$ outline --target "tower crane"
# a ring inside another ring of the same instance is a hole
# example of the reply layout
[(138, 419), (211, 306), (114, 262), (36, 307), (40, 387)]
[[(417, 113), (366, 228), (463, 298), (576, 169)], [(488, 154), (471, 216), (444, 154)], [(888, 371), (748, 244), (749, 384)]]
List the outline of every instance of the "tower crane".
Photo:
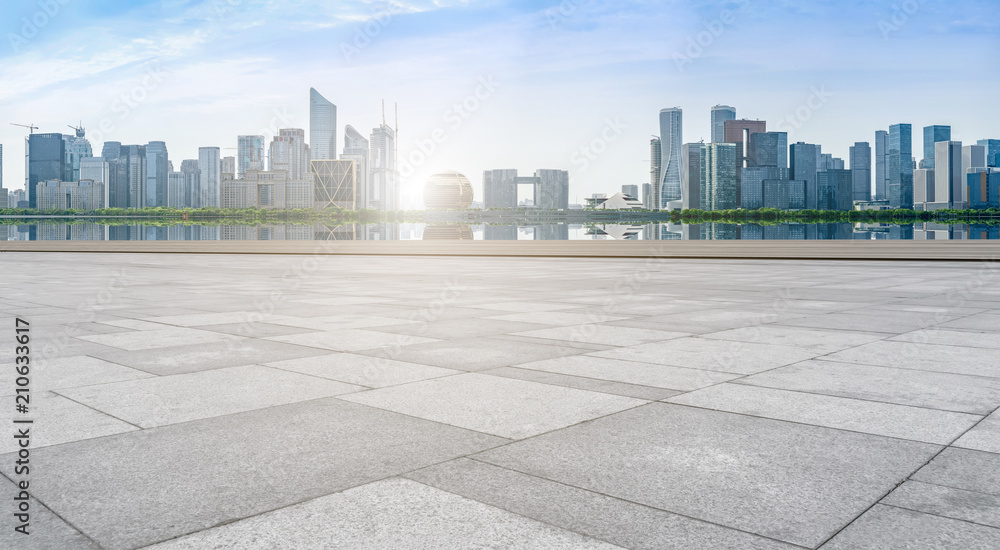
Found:
[(40, 129), (32, 123), (27, 125), (23, 124), (13, 123), (10, 124), (12, 125), (30, 129), (29, 130), (29, 134), (33, 134), (34, 129)]

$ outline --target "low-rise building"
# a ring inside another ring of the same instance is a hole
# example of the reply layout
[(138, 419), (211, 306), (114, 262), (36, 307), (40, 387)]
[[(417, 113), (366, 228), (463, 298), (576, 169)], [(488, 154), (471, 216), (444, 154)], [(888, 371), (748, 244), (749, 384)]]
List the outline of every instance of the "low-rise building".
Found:
[(92, 210), (104, 208), (104, 183), (88, 180), (83, 180), (76, 182), (66, 182), (59, 180), (47, 180), (36, 184), (37, 209), (42, 211), (49, 210), (64, 210), (68, 209), (83, 210)]

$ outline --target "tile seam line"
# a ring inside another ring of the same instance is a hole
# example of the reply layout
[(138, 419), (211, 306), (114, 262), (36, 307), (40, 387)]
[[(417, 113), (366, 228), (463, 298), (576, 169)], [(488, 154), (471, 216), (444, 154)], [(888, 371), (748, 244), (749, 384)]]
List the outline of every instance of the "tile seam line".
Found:
[(899, 509), (941, 518), (964, 523), (997, 531), (1000, 535), (1000, 528), (994, 526), (976, 522), (971, 520), (950, 516), (943, 515), (936, 513), (910, 508), (896, 504), (894, 504), (879, 502), (879, 505), (887, 507)]

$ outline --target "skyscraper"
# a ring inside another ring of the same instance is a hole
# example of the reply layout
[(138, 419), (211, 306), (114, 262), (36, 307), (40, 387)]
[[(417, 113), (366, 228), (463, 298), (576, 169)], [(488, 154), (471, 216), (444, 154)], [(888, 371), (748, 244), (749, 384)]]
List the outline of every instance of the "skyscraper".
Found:
[(702, 209), (701, 180), (701, 150), (704, 143), (689, 143), (683, 145), (682, 152), (682, 208), (687, 209)]
[(887, 159), (888, 185), (888, 194), (891, 207), (909, 209), (913, 207), (913, 169), (912, 144), (912, 128), (910, 124), (896, 124), (890, 126), (888, 138)]
[(167, 205), (168, 175), (169, 171), (168, 162), (168, 154), (165, 142), (159, 141), (148, 142), (146, 149), (146, 174), (145, 207), (161, 207)]
[(935, 169), (914, 169), (914, 208), (917, 210), (923, 210), (934, 209), (930, 205), (935, 202), (936, 191), (935, 188)]
[(337, 125), (337, 110), (336, 105), (324, 98), (316, 89), (310, 88), (310, 136), (311, 160), (337, 160), (337, 143), (336, 139)]
[(749, 135), (749, 143), (747, 149), (747, 167), (760, 167), (767, 166), (788, 169), (788, 145), (786, 132), (758, 132)]
[(372, 207), (381, 210), (394, 210), (398, 208), (399, 198), (397, 185), (398, 175), (396, 167), (395, 148), (395, 131), (385, 124), (381, 125), (373, 129), (370, 139), (370, 148), (371, 194), (368, 198)]
[(711, 108), (711, 142), (716, 143), (720, 143), (725, 142), (725, 120), (736, 120), (736, 112), (735, 108), (725, 105), (717, 105)]
[(369, 141), (351, 125), (347, 125), (345, 129), (345, 138), (342, 159), (354, 160), (357, 167), (357, 177), (359, 192), (358, 203), (360, 208), (369, 208), (370, 187), (371, 183), (369, 162), (370, 152)]
[(738, 170), (737, 166), (738, 148), (736, 144), (726, 143), (703, 144), (700, 151), (701, 161), (701, 179), (702, 203), (706, 210), (719, 210), (739, 208), (739, 179), (737, 175)]
[(633, 198), (639, 198), (639, 185), (622, 185), (621, 189), (623, 194)]
[(887, 200), (888, 198), (888, 132), (880, 130), (875, 133), (875, 165), (874, 200)]
[(234, 178), (236, 177), (237, 169), (237, 162), (236, 157), (232, 156), (222, 157), (220, 164), (220, 175), (230, 175)]
[(202, 206), (201, 175), (200, 162), (195, 159), (182, 160), (180, 172), (183, 176), (183, 186), (181, 202), (184, 207), (198, 208)]
[(92, 146), (85, 136), (85, 130), (77, 127), (74, 135), (64, 135), (63, 139), (65, 143), (65, 154), (64, 173), (60, 180), (73, 182), (81, 180), (79, 172), (81, 158), (93, 156)]
[(856, 142), (850, 149), (849, 164), (852, 176), (853, 201), (870, 201), (872, 196), (871, 185), (871, 148), (869, 142)]
[(850, 170), (836, 169), (830, 169), (818, 172), (817, 176), (818, 200), (818, 210), (832, 210), (847, 211), (852, 209), (853, 179)]
[(146, 147), (139, 145), (120, 146), (120, 154), (117, 166), (117, 174), (115, 178), (119, 186), (119, 193), (125, 193), (125, 203), (121, 207), (134, 208), (142, 208), (146, 205), (147, 166)]
[(951, 140), (951, 127), (947, 125), (931, 125), (923, 128), (923, 168), (928, 169), (934, 169), (936, 152), (935, 145), (938, 142)]
[(681, 168), (682, 128), (682, 110), (678, 108), (661, 109), (659, 116), (661, 148), (661, 161), (662, 177), (660, 183), (660, 201), (659, 208), (665, 208), (667, 202), (681, 200)]
[(983, 139), (977, 141), (977, 145), (985, 147), (986, 161), (988, 167), (1000, 167), (1000, 139)]
[(818, 145), (798, 142), (790, 146), (789, 157), (790, 161), (790, 179), (804, 181), (805, 196), (804, 209), (817, 209), (819, 202), (817, 172), (818, 174), (818, 163), (820, 156)]
[(988, 167), (986, 155), (986, 147), (982, 145), (964, 145), (962, 151), (962, 169), (963, 179), (965, 178), (965, 174), (970, 173), (970, 169), (981, 168)]
[(280, 129), (278, 135), (273, 138), (269, 148), (270, 171), (286, 170), (288, 180), (299, 181), (310, 177), (309, 156), (305, 141), (305, 132), (301, 129)]
[(238, 140), (236, 170), (236, 177), (242, 179), (247, 170), (256, 170), (260, 171), (265, 169), (264, 160), (264, 150), (265, 144), (263, 135), (239, 135)]
[(563, 210), (568, 209), (569, 197), (569, 173), (563, 170), (549, 169), (540, 169), (535, 171), (534, 178), (538, 181), (535, 185), (535, 206), (545, 210)]
[(36, 185), (40, 182), (52, 180), (60, 180), (65, 177), (66, 169), (65, 142), (62, 134), (54, 133), (47, 134), (29, 134), (27, 147), (28, 151), (27, 189), (30, 208), (37, 208)]
[(662, 175), (662, 167), (661, 163), (662, 157), (662, 144), (659, 137), (652, 137), (650, 143), (650, 188), (649, 197), (644, 197), (644, 203), (646, 208), (650, 210), (654, 210), (659, 208), (659, 202), (657, 198), (659, 197), (660, 182)]
[(220, 183), (221, 159), (219, 147), (200, 147), (199, 152), (200, 186), (202, 207), (219, 207), (220, 203)]
[(936, 208), (963, 208), (964, 185), (966, 178), (962, 170), (962, 142), (958, 141), (935, 142), (934, 195), (934, 201)]
[(119, 172), (118, 167), (120, 160), (122, 147), (120, 142), (110, 142), (104, 142), (101, 157), (104, 161), (108, 163), (108, 181), (105, 182), (106, 186), (106, 196), (109, 198), (105, 205), (110, 208), (128, 208), (128, 195), (127, 180), (123, 179), (124, 175)]
[(110, 164), (102, 157), (90, 157), (84, 157), (80, 159), (80, 180), (90, 180), (96, 183), (103, 183), (103, 193), (102, 204), (103, 207), (108, 207), (110, 203)]

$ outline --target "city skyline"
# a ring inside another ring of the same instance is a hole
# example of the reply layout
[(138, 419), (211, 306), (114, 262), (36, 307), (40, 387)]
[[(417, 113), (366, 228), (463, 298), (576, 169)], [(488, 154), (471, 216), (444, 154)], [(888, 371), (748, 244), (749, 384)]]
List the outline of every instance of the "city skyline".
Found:
[[(320, 90), (338, 109), (337, 142), (349, 123), (365, 132), (381, 123), (381, 100), (400, 101), (402, 194), (418, 197), (429, 174), (451, 168), (470, 175), (498, 167), (515, 167), (528, 172), (539, 165), (570, 171), (572, 202), (625, 185), (648, 183), (648, 135), (659, 133), (655, 112), (676, 105), (685, 110), (684, 141), (711, 140), (710, 109), (717, 104), (733, 105), (741, 118), (767, 120), (772, 131), (789, 131), (789, 140), (823, 145), (823, 151), (848, 159), (848, 147), (861, 140), (872, 142), (875, 131), (900, 122), (910, 123), (917, 135), (927, 125), (951, 125), (954, 140), (972, 143), (995, 135), (990, 93), (998, 78), (990, 74), (988, 45), (995, 41), (998, 7), (987, 2), (961, 1), (947, 7), (923, 5), (900, 26), (891, 6), (873, 3), (843, 8), (826, 1), (808, 7), (751, 6), (746, 2), (666, 3), (664, 12), (651, 14), (638, 3), (419, 2), (388, 12), (383, 4), (246, 1), (233, 8), (227, 1), (102, 2), (60, 5), (61, 11), (24, 43), (10, 40), (2, 54), (0, 107), (9, 119), (1, 122), (36, 123), (42, 132), (59, 132), (82, 119), (96, 152), (105, 140), (124, 143), (166, 142), (173, 159), (196, 158), (198, 148), (237, 146), (237, 135), (264, 135), (268, 141), (282, 127), (309, 130), (309, 103), (303, 98), (310, 86)], [(830, 53), (810, 49), (807, 53), (746, 43), (747, 38), (779, 28), (790, 38), (807, 35), (828, 41)], [(0, 140), (9, 150), (3, 171), (6, 188), (19, 188), (24, 178), (19, 156), (24, 129), (1, 124)], [(6, 31), (20, 37), (22, 18), (32, 18), (38, 5), (13, 6)], [(79, 45), (79, 37), (100, 28), (115, 28), (116, 34)], [(122, 93), (144, 86), (134, 107), (117, 101)], [(935, 70), (944, 86), (918, 79), (921, 70)], [(427, 160), (408, 167), (406, 162), (423, 144)], [(113, 129), (97, 141), (95, 135), (108, 118)], [(961, 54), (964, 62), (953, 67), (945, 64), (947, 57)], [(851, 63), (832, 51), (863, 54)], [(250, 35), (274, 37), (261, 46)], [(503, 148), (516, 139), (531, 147)], [(482, 190), (479, 178), (472, 178), (478, 197)], [(733, 79), (748, 84), (734, 91)], [(161, 22), (155, 29), (147, 24), (152, 18)], [(613, 8), (619, 17), (603, 18)]]

